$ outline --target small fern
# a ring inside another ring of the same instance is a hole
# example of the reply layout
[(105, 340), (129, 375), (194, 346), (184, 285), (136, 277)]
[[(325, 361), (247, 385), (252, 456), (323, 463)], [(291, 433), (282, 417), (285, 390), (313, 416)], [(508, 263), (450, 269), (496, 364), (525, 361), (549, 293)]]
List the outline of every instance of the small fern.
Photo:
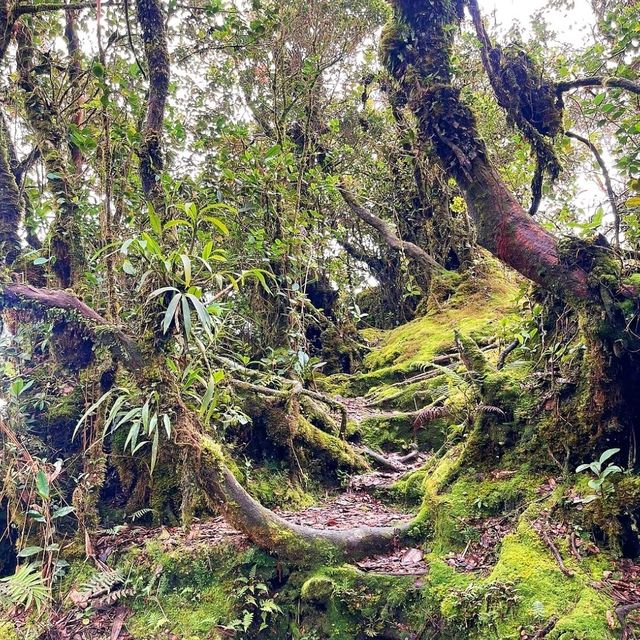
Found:
[(115, 570), (108, 567), (96, 572), (88, 581), (82, 584), (80, 591), (83, 600), (88, 600), (96, 598), (103, 595), (110, 594), (116, 586), (124, 584), (125, 578), (120, 570)]
[(34, 606), (39, 614), (52, 597), (50, 591), (39, 568), (34, 564), (27, 563), (18, 567), (14, 574), (0, 580), (0, 603), (7, 608), (19, 607), (27, 611)]
[(436, 407), (428, 406), (420, 410), (416, 415), (413, 422), (414, 428), (418, 428), (432, 422), (437, 419), (450, 415), (451, 411), (449, 407), (445, 406), (440, 406)]
[(498, 406), (481, 404), (477, 408), (477, 413), (491, 414), (496, 415), (502, 418), (506, 418), (506, 413), (501, 409)]
[(153, 509), (149, 508), (143, 508), (141, 509), (136, 511), (132, 513), (129, 517), (132, 523), (140, 519), (149, 514), (153, 513)]

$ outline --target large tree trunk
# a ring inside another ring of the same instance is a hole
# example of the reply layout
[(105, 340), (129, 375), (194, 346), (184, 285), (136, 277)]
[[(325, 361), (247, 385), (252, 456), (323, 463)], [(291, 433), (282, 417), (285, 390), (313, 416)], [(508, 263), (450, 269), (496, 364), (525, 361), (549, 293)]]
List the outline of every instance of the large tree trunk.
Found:
[(586, 300), (593, 297), (588, 285), (588, 275), (582, 267), (562, 262), (557, 239), (531, 219), (490, 163), (487, 150), (477, 131), (474, 115), (462, 101), (458, 90), (451, 85), (450, 59), (454, 30), (462, 17), (462, 5), (443, 0), (425, 3), (414, 0), (394, 0), (396, 19), (383, 37), (382, 50), (387, 68), (406, 94), (417, 118), (419, 134), (426, 146), (434, 150), (447, 174), (455, 178), (463, 191), (472, 217), (476, 225), (478, 243), (524, 276), (550, 290), (573, 300)]
[(637, 426), (640, 408), (628, 384), (640, 374), (637, 316), (627, 321), (622, 309), (624, 299), (637, 294), (621, 286), (619, 262), (612, 256), (606, 244), (573, 239), (560, 241), (540, 226), (524, 209), (491, 163), (486, 146), (479, 136), (474, 115), (460, 97), (460, 91), (452, 85), (451, 52), (455, 31), (463, 16), (464, 3), (450, 0), (393, 0), (395, 19), (387, 28), (382, 41), (383, 58), (391, 75), (405, 93), (416, 118), (420, 138), (437, 158), (448, 175), (456, 180), (463, 192), (477, 231), (477, 242), (502, 261), (536, 284), (572, 305), (578, 315), (587, 348), (582, 368), (580, 393), (585, 405), (579, 417), (583, 440), (573, 455), (590, 455), (604, 447), (619, 446), (635, 465), (634, 448), (640, 433)]

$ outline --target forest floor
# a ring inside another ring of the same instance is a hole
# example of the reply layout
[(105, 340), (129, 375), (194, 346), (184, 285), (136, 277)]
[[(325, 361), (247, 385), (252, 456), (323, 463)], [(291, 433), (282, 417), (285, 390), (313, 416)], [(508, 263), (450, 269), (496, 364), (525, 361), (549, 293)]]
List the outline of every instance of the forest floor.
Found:
[[(252, 638), (331, 640), (374, 638), (481, 640), (629, 640), (640, 637), (640, 565), (599, 547), (575, 521), (582, 508), (578, 487), (552, 464), (534, 470), (517, 456), (477, 469), (462, 460), (465, 442), (443, 446), (443, 423), (415, 430), (414, 413), (445, 393), (456, 394), (456, 382), (441, 365), (433, 371), (430, 363), (455, 361), (453, 335), (455, 327), (474, 336), (495, 362), (495, 338), (513, 303), (515, 286), (491, 272), (486, 285), (453, 297), (432, 314), (387, 332), (370, 331), (371, 350), (361, 373), (327, 379), (324, 390), (346, 404), (349, 415), (348, 439), (372, 461), (370, 472), (336, 478), (331, 488), (304, 495), (304, 504), (283, 509), (274, 491), (272, 508), (288, 521), (321, 529), (346, 529), (363, 525), (389, 526), (426, 512), (430, 530), (416, 546), (397, 546), (385, 554), (346, 565), (305, 568), (288, 567), (260, 551), (219, 516), (195, 521), (187, 528), (129, 523), (101, 533), (93, 542), (95, 557), (74, 563), (60, 598), (62, 605), (52, 613), (46, 637), (55, 640), (199, 639)], [(257, 566), (270, 596), (284, 611), (262, 636), (255, 625), (246, 634), (229, 631), (228, 623), (248, 610), (239, 597)], [(125, 574), (118, 587), (83, 600), (83, 587), (99, 571), (114, 567)], [(523, 371), (516, 366), (507, 374), (519, 385)], [(286, 482), (281, 475), (273, 475), (272, 486)], [(0, 640), (16, 638), (5, 634), (0, 620)], [(371, 452), (386, 459), (386, 467), (372, 457)], [(19, 632), (25, 620), (13, 621)]]

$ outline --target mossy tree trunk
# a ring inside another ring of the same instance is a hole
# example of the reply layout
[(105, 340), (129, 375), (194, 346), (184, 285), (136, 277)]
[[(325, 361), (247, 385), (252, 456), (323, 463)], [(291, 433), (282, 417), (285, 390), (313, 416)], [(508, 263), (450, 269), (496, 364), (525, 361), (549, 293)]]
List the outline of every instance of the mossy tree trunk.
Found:
[(394, 18), (383, 35), (382, 55), (389, 72), (404, 92), (416, 117), (419, 136), (425, 148), (432, 151), (448, 175), (456, 180), (463, 192), (476, 229), (478, 243), (502, 261), (536, 284), (571, 304), (582, 318), (588, 349), (586, 360), (588, 389), (585, 396), (590, 404), (594, 433), (600, 436), (592, 446), (600, 447), (614, 443), (627, 450), (638, 437), (638, 405), (625, 389), (628, 381), (639, 374), (636, 352), (637, 319), (628, 327), (620, 306), (638, 294), (622, 285), (617, 262), (599, 242), (560, 241), (536, 222), (523, 208), (491, 162), (486, 146), (479, 136), (474, 115), (452, 83), (451, 56), (454, 35), (463, 17), (464, 2), (439, 0), (427, 3), (416, 0), (393, 0)]

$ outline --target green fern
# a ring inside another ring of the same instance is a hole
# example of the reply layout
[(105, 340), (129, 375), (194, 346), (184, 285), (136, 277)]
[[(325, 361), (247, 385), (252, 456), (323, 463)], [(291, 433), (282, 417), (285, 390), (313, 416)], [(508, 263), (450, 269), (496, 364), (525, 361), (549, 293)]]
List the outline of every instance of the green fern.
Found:
[(120, 570), (116, 570), (106, 567), (106, 568), (93, 574), (89, 580), (81, 585), (80, 591), (83, 600), (89, 600), (111, 592), (116, 586), (125, 583), (125, 578)]
[(40, 568), (34, 564), (28, 563), (18, 567), (14, 574), (0, 580), (0, 601), (7, 608), (21, 607), (27, 612), (34, 606), (39, 614), (51, 599), (50, 590), (43, 577)]

